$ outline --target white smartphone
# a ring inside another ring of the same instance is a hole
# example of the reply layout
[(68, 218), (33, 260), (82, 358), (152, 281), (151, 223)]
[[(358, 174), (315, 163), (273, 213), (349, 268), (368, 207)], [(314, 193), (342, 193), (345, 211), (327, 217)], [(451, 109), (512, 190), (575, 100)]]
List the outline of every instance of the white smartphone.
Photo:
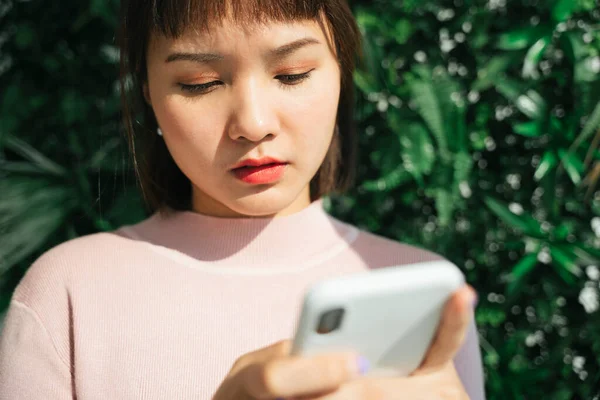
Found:
[(366, 376), (407, 376), (420, 366), (434, 338), (446, 302), (465, 282), (464, 276), (458, 267), (447, 261), (443, 260), (382, 268), (362, 273), (329, 279), (313, 285), (306, 293), (292, 348), (292, 355), (312, 355), (334, 351), (355, 351), (366, 358), (372, 367)]

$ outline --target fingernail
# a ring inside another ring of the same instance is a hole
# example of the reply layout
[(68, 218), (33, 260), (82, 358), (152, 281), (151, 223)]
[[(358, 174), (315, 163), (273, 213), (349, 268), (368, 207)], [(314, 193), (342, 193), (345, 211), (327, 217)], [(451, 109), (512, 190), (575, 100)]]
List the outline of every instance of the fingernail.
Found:
[(472, 303), (473, 307), (475, 308), (477, 306), (478, 302), (478, 295), (475, 291), (473, 294)]
[(363, 356), (359, 356), (358, 359), (358, 368), (360, 375), (364, 375), (369, 371), (370, 367), (370, 362)]

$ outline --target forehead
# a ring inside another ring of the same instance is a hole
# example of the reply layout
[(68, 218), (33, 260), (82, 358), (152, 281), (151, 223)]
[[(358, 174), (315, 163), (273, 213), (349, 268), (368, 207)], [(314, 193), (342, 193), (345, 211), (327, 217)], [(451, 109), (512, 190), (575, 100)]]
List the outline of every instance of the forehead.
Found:
[(281, 44), (291, 42), (295, 40), (307, 38), (315, 39), (327, 46), (331, 38), (326, 28), (314, 20), (290, 21), (285, 22), (275, 21), (266, 21), (259, 23), (241, 25), (230, 19), (225, 19), (217, 23), (213, 23), (208, 30), (200, 30), (193, 26), (189, 27), (176, 37), (168, 37), (162, 34), (152, 35), (151, 41), (155, 45), (181, 50), (202, 48), (211, 49), (220, 49), (233, 51), (237, 48), (243, 49), (244, 47), (269, 48)]

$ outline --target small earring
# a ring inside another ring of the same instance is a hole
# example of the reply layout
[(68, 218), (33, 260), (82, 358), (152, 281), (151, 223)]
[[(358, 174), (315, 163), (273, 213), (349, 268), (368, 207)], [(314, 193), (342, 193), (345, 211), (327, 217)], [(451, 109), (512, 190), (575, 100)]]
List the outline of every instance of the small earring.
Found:
[(161, 129), (159, 128), (157, 128), (157, 133), (159, 136), (163, 136), (163, 133)]

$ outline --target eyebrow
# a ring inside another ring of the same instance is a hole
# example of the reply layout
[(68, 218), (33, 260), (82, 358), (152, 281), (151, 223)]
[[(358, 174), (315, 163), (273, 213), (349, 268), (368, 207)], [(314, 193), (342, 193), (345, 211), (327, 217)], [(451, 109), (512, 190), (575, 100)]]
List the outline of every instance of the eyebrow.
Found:
[[(317, 45), (322, 43), (313, 37), (306, 37), (281, 46), (271, 50), (267, 54), (267, 58), (273, 61), (278, 61), (288, 56), (301, 48), (310, 45)], [(169, 55), (164, 62), (168, 63), (178, 61), (189, 61), (197, 63), (204, 63), (204, 64), (222, 60), (226, 57), (217, 53), (193, 53), (177, 52)]]

